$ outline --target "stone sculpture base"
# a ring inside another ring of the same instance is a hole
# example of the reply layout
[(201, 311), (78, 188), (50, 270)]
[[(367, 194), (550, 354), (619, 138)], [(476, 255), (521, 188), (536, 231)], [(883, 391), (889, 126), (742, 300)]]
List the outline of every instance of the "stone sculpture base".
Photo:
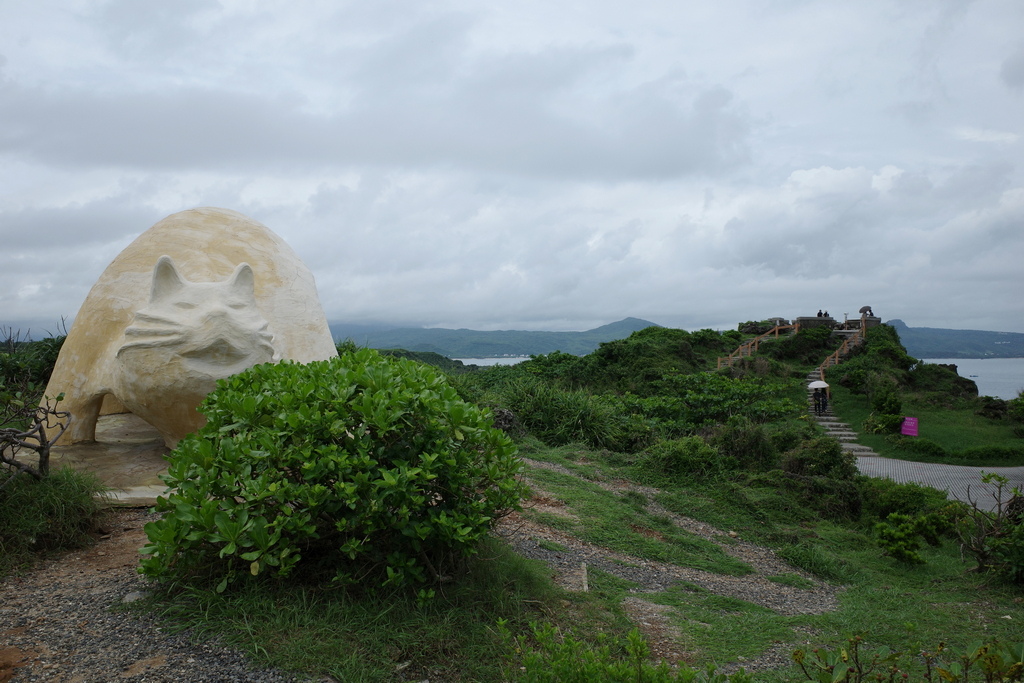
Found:
[(109, 493), (111, 505), (127, 507), (148, 507), (155, 504), (157, 496), (163, 494), (167, 487), (158, 477), (168, 470), (165, 455), (169, 452), (160, 433), (152, 426), (132, 413), (101, 416), (97, 422), (96, 441), (67, 445), (59, 444), (52, 447), (50, 464), (52, 471), (66, 466), (96, 474), (102, 483), (112, 489)]

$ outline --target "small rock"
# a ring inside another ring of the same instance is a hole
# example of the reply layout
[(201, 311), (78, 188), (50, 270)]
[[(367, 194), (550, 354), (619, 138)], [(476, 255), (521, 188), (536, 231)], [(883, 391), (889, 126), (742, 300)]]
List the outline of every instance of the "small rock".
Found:
[(122, 599), (122, 603), (130, 603), (150, 597), (151, 593), (148, 591), (133, 591), (125, 595)]

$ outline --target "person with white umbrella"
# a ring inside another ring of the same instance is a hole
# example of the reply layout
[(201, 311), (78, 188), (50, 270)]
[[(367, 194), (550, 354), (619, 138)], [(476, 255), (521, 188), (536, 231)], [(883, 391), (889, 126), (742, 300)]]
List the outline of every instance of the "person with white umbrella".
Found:
[(827, 389), (829, 385), (825, 381), (817, 380), (810, 383), (808, 387), (813, 390), (813, 400), (815, 415), (822, 416), (827, 409), (828, 403), (828, 398), (826, 392), (822, 389)]

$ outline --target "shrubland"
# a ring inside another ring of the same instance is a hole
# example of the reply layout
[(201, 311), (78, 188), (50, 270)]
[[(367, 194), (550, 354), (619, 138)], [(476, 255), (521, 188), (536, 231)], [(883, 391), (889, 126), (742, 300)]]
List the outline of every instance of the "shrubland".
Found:
[(5, 338), (0, 342), (0, 576), (27, 569), (39, 557), (58, 551), (79, 547), (92, 541), (91, 533), (97, 528), (102, 512), (102, 483), (89, 473), (66, 469), (50, 472), (48, 460), (49, 445), (60, 432), (40, 430), (40, 424), (59, 409), (56, 396), (38, 407), (64, 338), (59, 336), (33, 341), (22, 339), (18, 332), (1, 331)]
[[(325, 364), (260, 366), (222, 383), (202, 407), (210, 422), (172, 454), (168, 482), (178, 488), (158, 505), (164, 519), (149, 528), (151, 544), (143, 570), (162, 580), (157, 595), (139, 608), (159, 610), (173, 627), (220, 636), (266, 662), (337, 680), (827, 680), (875, 680), (843, 672), (851, 651), (885, 675), (925, 680), (999, 652), (1003, 678), (954, 680), (1006, 680), (1024, 612), (1019, 555), (1021, 527), (1009, 505), (995, 517), (948, 501), (941, 491), (860, 476), (853, 460), (808, 419), (804, 376), (836, 346), (824, 333), (813, 331), (762, 343), (761, 352), (718, 372), (714, 363), (749, 334), (649, 328), (580, 357), (554, 352), (512, 367), (440, 370), (344, 345), (340, 359)], [(794, 569), (769, 580), (798, 590), (826, 582), (842, 589), (835, 611), (789, 616), (679, 580), (654, 591), (591, 567), (588, 592), (559, 589), (542, 563), (522, 558), (490, 530), (525, 495), (521, 519), (548, 526), (641, 564), (655, 562), (733, 577), (750, 576), (755, 569), (726, 548), (749, 541), (771, 548)], [(968, 385), (915, 364), (884, 326), (852, 357), (829, 373), (839, 411), (863, 404), (868, 425), (882, 426), (920, 399), (964, 407), (981, 435), (1007, 424), (976, 415)], [(675, 640), (686, 653), (678, 668), (659, 665), (623, 605), (636, 596), (664, 608)], [(788, 667), (754, 674), (722, 673), (773, 649), (804, 653)], [(678, 525), (680, 517), (717, 531), (710, 541)], [(558, 500), (559, 515), (532, 508), (530, 500)]]

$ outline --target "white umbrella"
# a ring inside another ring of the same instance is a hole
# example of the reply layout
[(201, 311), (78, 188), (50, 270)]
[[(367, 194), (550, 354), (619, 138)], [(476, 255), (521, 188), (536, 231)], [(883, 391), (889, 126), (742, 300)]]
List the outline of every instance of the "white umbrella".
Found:
[(811, 389), (820, 388), (827, 388), (830, 386), (826, 382), (819, 380), (811, 382), (807, 387)]

